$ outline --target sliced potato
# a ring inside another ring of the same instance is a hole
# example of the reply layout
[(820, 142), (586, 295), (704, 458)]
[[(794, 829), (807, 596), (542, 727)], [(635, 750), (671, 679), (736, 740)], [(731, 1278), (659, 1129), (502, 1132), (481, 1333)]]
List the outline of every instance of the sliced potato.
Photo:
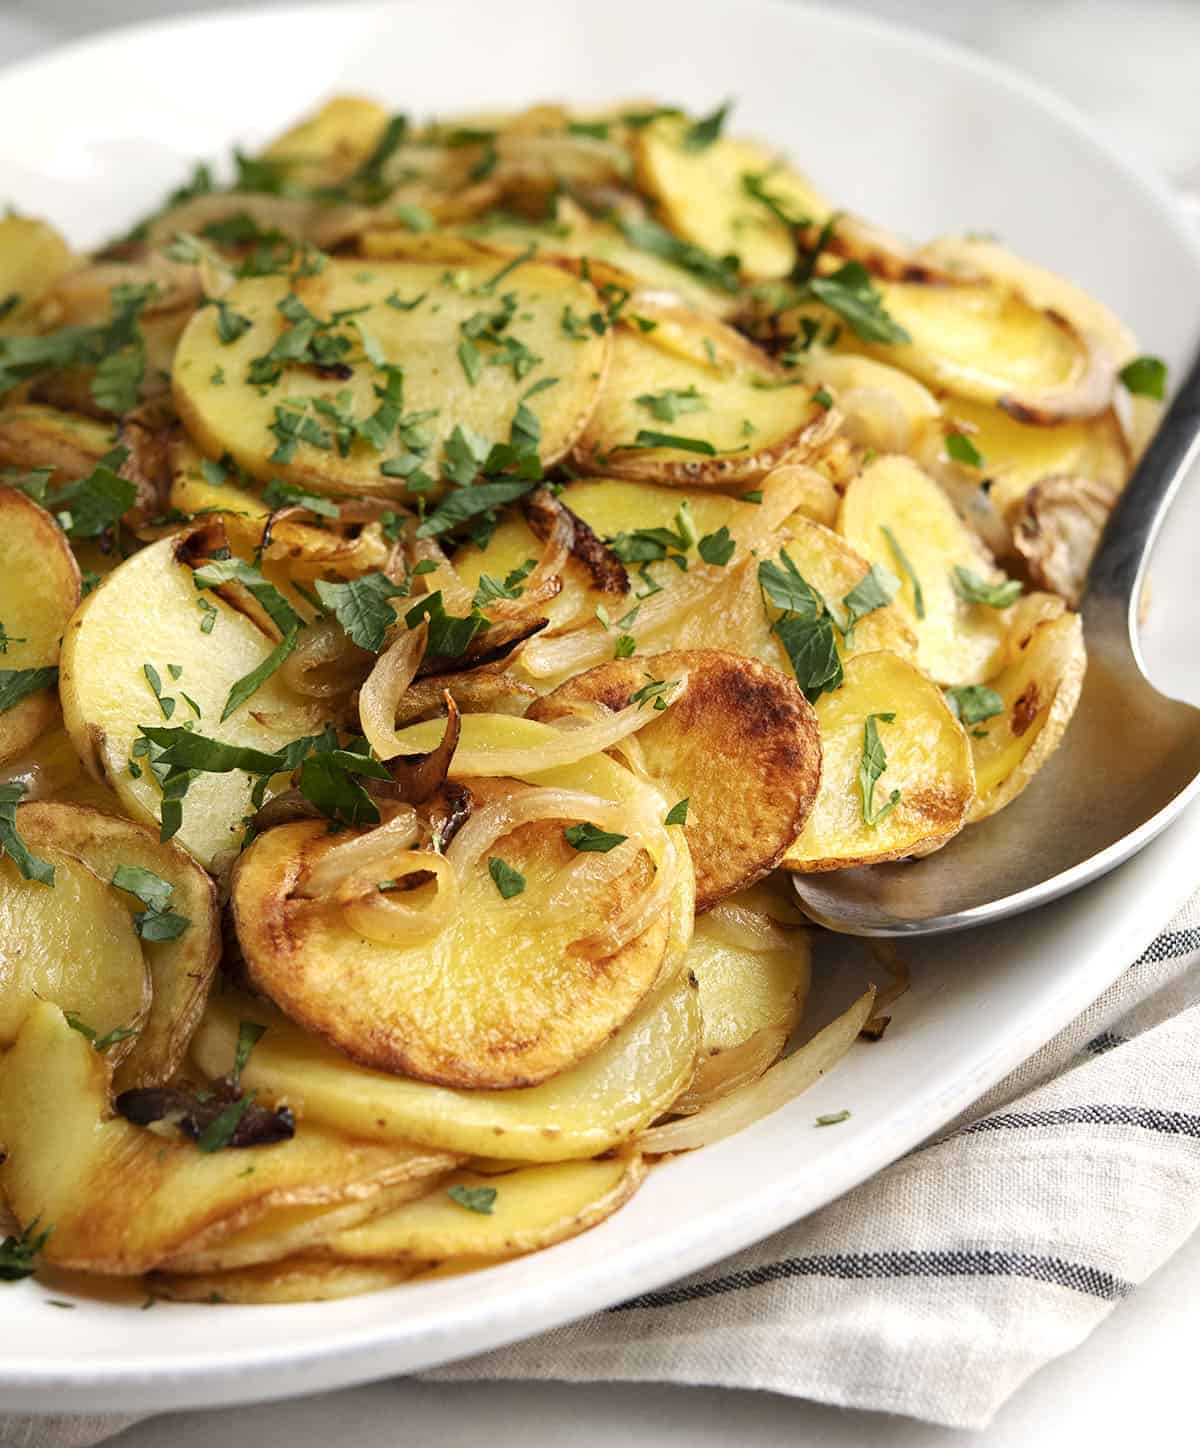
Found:
[(304, 117), (271, 142), (261, 154), (268, 160), (287, 163), (288, 179), (310, 186), (332, 184), (344, 179), (366, 160), (378, 143), (387, 125), (389, 117), (387, 110), (375, 101), (355, 95), (337, 95), (327, 100), (312, 114)]
[[(116, 1074), (117, 1089), (166, 1083), (179, 1067), (204, 1006), (220, 954), (221, 943), (216, 891), (209, 877), (182, 848), (172, 842), (161, 843), (152, 829), (80, 804), (32, 802), (19, 807), (20, 831), (31, 848), (52, 847), (81, 861), (103, 881), (110, 882), (122, 865), (148, 871), (171, 886), (169, 909), (189, 922), (181, 935), (168, 941), (144, 938), (140, 944), (150, 971), (152, 998), (149, 1014)], [(48, 997), (62, 1004), (60, 993)]]
[(24, 1227), (38, 1219), (55, 1227), (41, 1255), (46, 1263), (116, 1275), (142, 1274), (185, 1248), (198, 1249), (238, 1230), (268, 1210), (284, 1206), (358, 1199), (428, 1170), (430, 1152), (398, 1144), (379, 1145), (356, 1141), (306, 1123), (293, 1139), (270, 1146), (205, 1153), (189, 1141), (167, 1138), (108, 1114), (108, 1070), (104, 1060), (83, 1037), (70, 1029), (58, 1008), (43, 1002), (30, 1012), (0, 1072), (0, 1136), (9, 1154), (0, 1169), (0, 1184), (11, 1209)]
[[(246, 472), (263, 479), (279, 476), (316, 491), (396, 496), (407, 491), (403, 477), (384, 475), (381, 465), (411, 450), (395, 437), (380, 451), (359, 437), (339, 453), (313, 399), (331, 403), (344, 394), (344, 406), (360, 420), (376, 413), (383, 374), (365, 358), (364, 346), (403, 369), (405, 414), (430, 413), (421, 425), (429, 442), (426, 470), (438, 474), (443, 446), (457, 426), (495, 442), (506, 442), (521, 397), (539, 379), (556, 376), (558, 383), (525, 404), (540, 421), (540, 459), (548, 466), (569, 451), (591, 411), (607, 365), (609, 334), (574, 340), (560, 325), (566, 307), (585, 317), (599, 306), (594, 288), (561, 268), (500, 256), (448, 268), (444, 262), (330, 261), (318, 276), (295, 279), (293, 291), (316, 317), (365, 307), (366, 311), (334, 331), (352, 339), (346, 363), (330, 378), (290, 368), (275, 385), (258, 387), (246, 381), (247, 368), (275, 345), (290, 325), (277, 308), (290, 291), (285, 278), (267, 277), (238, 281), (224, 300), (252, 325), (230, 345), (219, 340), (215, 307), (197, 311), (180, 341), (173, 372), (175, 403), (192, 438), (211, 457), (229, 453)], [(491, 342), (467, 337), (492, 317), (502, 317), (503, 336), (529, 349), (510, 364), (497, 365), (504, 349)], [(309, 420), (307, 438), (280, 448), (278, 407), (297, 396), (303, 400), (283, 411)], [(461, 360), (464, 345), (472, 349), (474, 383)], [(401, 302), (423, 301), (409, 310), (387, 304), (389, 296)], [(507, 313), (502, 297), (510, 295), (515, 311)], [(219, 368), (225, 381), (213, 382)]]
[[(814, 399), (813, 391), (785, 372), (753, 344), (721, 322), (674, 306), (639, 301), (639, 315), (656, 323), (652, 332), (622, 321), (615, 329), (611, 366), (597, 404), (575, 448), (574, 459), (579, 468), (640, 481), (677, 485), (753, 485), (777, 465), (813, 459), (837, 432), (838, 413)], [(642, 432), (691, 439), (692, 447), (636, 444)], [(679, 393), (686, 408), (670, 423), (657, 414), (678, 406)]]
[(816, 715), (792, 679), (756, 661), (716, 650), (702, 649), (658, 654), (650, 665), (643, 659), (615, 660), (574, 677), (534, 705), (528, 717), (549, 722), (597, 706), (612, 713), (624, 708), (647, 679), (688, 679), (684, 694), (637, 732), (636, 745), (644, 769), (672, 801), (688, 799), (685, 831), (696, 877), (696, 910), (701, 911), (768, 874), (803, 828), (815, 799), (821, 772), (821, 747)]
[(87, 804), (113, 814), (120, 814), (119, 801), (108, 787), (91, 777), (84, 768), (60, 720), (51, 725), (33, 744), (0, 767), (0, 783), (23, 783), (25, 799)]
[(46, 466), (55, 469), (55, 485), (73, 481), (90, 473), (102, 457), (114, 447), (117, 440), (115, 426), (86, 416), (32, 403), (0, 408), (0, 465), (29, 470)]
[(878, 281), (884, 306), (894, 321), (910, 335), (908, 343), (868, 343), (846, 330), (839, 345), (850, 351), (864, 351), (912, 374), (932, 388), (1000, 406), (1022, 421), (1046, 423), (1097, 415), (1110, 404), (1116, 371), (1106, 349), (1082, 334), (1060, 313), (1032, 304), (1017, 292), (987, 281), (945, 286), (911, 282)]
[(1078, 703), (1087, 662), (1081, 620), (1075, 613), (1037, 623), (1014, 659), (989, 685), (1003, 700), (1003, 713), (972, 728), (970, 743), (974, 759), (977, 795), (969, 814), (970, 823), (989, 817), (1017, 797), (1058, 746)]
[(53, 670), (58, 665), (62, 636), (80, 597), (80, 573), (66, 538), (51, 516), (22, 492), (0, 486), (0, 639), (0, 687), (12, 700), (0, 700), (0, 762), (27, 749), (57, 716), (53, 671), (43, 676), (40, 670)]
[(799, 1021), (809, 989), (811, 954), (807, 931), (783, 928), (756, 908), (757, 902), (749, 892), (736, 896), (698, 922), (688, 956), (688, 967), (698, 980), (703, 1028), (703, 1043), (697, 1072), (685, 1093), (671, 1106), (672, 1114), (691, 1114), (762, 1074), (778, 1058)]
[[(784, 867), (800, 871), (823, 871), (925, 854), (937, 849), (961, 829), (975, 792), (970, 743), (938, 688), (909, 663), (887, 651), (848, 658), (842, 688), (821, 696), (816, 706), (824, 750), (822, 785), (806, 828), (784, 858)], [(884, 812), (873, 825), (867, 822), (860, 773), (864, 760), (866, 723), (874, 715), (887, 766), (878, 777), (871, 796), (871, 809)], [(886, 808), (895, 790), (900, 792), (894, 807)]]
[(242, 1078), (248, 1086), (287, 1100), (304, 1123), (315, 1120), (353, 1135), (381, 1141), (413, 1141), (462, 1154), (501, 1154), (519, 1160), (542, 1162), (586, 1158), (611, 1149), (663, 1112), (692, 1078), (700, 1032), (697, 992), (678, 972), (662, 982), (614, 1037), (590, 1057), (542, 1085), (511, 1091), (453, 1090), (365, 1069), (293, 1024), (265, 1003), (229, 992), (213, 997), (193, 1043), (194, 1057), (213, 1076), (226, 1069), (236, 1044), (239, 1020), (255, 1020), (270, 1027), (253, 1052)]
[[(107, 884), (72, 855), (39, 838), (34, 852), (54, 867), (54, 886), (23, 879), (8, 856), (0, 857), (0, 1049), (13, 1044), (28, 1013), (43, 999), (78, 1015), (79, 1020), (103, 1036), (116, 1029), (139, 1028), (151, 1005), (151, 986), (146, 963), (127, 910)], [(117, 1059), (131, 1048), (131, 1039), (110, 1047)], [(18, 808), (19, 828), (24, 831), (24, 817), (35, 805)]]
[(36, 311), (36, 305), (57, 279), (76, 264), (74, 255), (64, 238), (47, 222), (34, 218), (8, 214), (0, 218), (0, 302), (15, 301), (0, 323), (0, 333), (19, 334), (30, 330)]
[(1005, 611), (965, 601), (954, 588), (955, 567), (966, 568), (986, 583), (1001, 579), (979, 542), (963, 522), (941, 489), (912, 460), (895, 454), (873, 460), (849, 487), (842, 501), (838, 527), (841, 534), (865, 557), (890, 569), (903, 584), (893, 603), (902, 608), (917, 639), (917, 664), (934, 679), (945, 684), (980, 683), (993, 672), (1003, 649), (1007, 626)]
[[(572, 1237), (602, 1221), (632, 1196), (644, 1178), (645, 1166), (637, 1155), (607, 1159), (526, 1166), (501, 1175), (487, 1175), (467, 1170), (457, 1171), (424, 1196), (328, 1240), (321, 1251), (337, 1259), (430, 1261), (462, 1256), (493, 1259), (534, 1251)], [(474, 1211), (460, 1204), (451, 1193), (470, 1193), (494, 1191), (488, 1211)]]
[(924, 385), (898, 368), (868, 356), (845, 352), (813, 351), (799, 363), (802, 376), (829, 388), (844, 419), (844, 429), (857, 443), (876, 452), (912, 452), (940, 422), (942, 414), (938, 401)]
[[(359, 934), (332, 900), (306, 897), (308, 877), (346, 838), (329, 833), (324, 823), (308, 821), (279, 827), (259, 837), (238, 860), (231, 905), (251, 984), (288, 1013), (363, 1064), (449, 1086), (499, 1089), (532, 1085), (560, 1072), (594, 1051), (626, 1020), (660, 974), (668, 944), (669, 921), (661, 917), (617, 952), (604, 956), (580, 943), (620, 916), (652, 882), (652, 866), (643, 851), (613, 880), (547, 912), (578, 855), (564, 837), (565, 821), (541, 821), (505, 833), (488, 851), (524, 877), (524, 890), (504, 900), (483, 858), (458, 880), (453, 917), (434, 937), (406, 945), (382, 943)], [(517, 786), (494, 785), (483, 799), (511, 797)], [(422, 896), (444, 887), (418, 885)]]
[(212, 1246), (184, 1250), (163, 1263), (164, 1269), (173, 1273), (229, 1272), (320, 1251), (331, 1239), (426, 1194), (434, 1180), (445, 1176), (447, 1159), (430, 1154), (427, 1171), (415, 1171), (410, 1181), (387, 1187), (363, 1199), (338, 1202), (282, 1206), (269, 1210), (241, 1229), (219, 1239)]
[(825, 220), (831, 207), (805, 180), (765, 148), (753, 142), (722, 137), (703, 149), (688, 149), (684, 141), (690, 124), (681, 118), (663, 117), (643, 128), (634, 146), (638, 185), (651, 196), (670, 229), (716, 256), (736, 254), (747, 277), (774, 279), (788, 274), (796, 260), (796, 244), (790, 231), (765, 204), (752, 196), (742, 179), (748, 175), (758, 177), (764, 190), (798, 220)]
[(286, 1260), (231, 1270), (186, 1274), (156, 1271), (146, 1279), (153, 1296), (179, 1302), (251, 1305), (293, 1304), (329, 1301), (392, 1288), (410, 1280), (422, 1264), (400, 1263), (354, 1263), (296, 1257)]
[[(161, 805), (160, 791), (150, 771), (140, 765), (137, 777), (130, 774), (131, 750), (141, 725), (179, 725), (193, 716), (181, 693), (186, 692), (199, 706), (198, 730), (208, 738), (272, 752), (305, 730), (294, 726), (299, 703), (274, 674), (226, 722), (219, 721), (232, 684), (265, 662), (276, 642), (212, 590), (197, 591), (191, 567), (180, 558), (181, 539), (168, 536), (126, 560), (85, 600), (73, 619), (64, 642), (60, 689), (65, 723), (77, 750), (93, 772), (110, 784), (124, 808), (136, 819), (157, 823)], [(251, 776), (238, 772), (202, 774), (189, 786), (178, 840), (204, 865), (237, 844), (250, 807)], [(166, 719), (143, 670), (147, 662), (157, 670), (165, 696), (180, 695), (170, 722)], [(202, 599), (218, 611), (210, 633), (202, 632)], [(182, 671), (173, 682), (169, 664)]]

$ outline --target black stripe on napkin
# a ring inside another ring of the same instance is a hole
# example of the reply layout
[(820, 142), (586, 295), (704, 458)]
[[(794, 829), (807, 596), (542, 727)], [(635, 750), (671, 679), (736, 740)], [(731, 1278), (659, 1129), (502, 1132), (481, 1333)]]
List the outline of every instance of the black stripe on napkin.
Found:
[(1146, 963), (1158, 963), (1182, 957), (1200, 950), (1200, 929), (1192, 928), (1187, 930), (1164, 932), (1153, 941), (1135, 963), (1135, 966)]
[(1025, 1112), (1009, 1112), (983, 1118), (962, 1128), (956, 1135), (966, 1135), (992, 1131), (1070, 1124), (1133, 1126), (1145, 1130), (1166, 1134), (1200, 1137), (1200, 1116), (1181, 1112), (1134, 1106), (1106, 1105), (1084, 1105)]
[(1008, 1251), (983, 1249), (948, 1250), (876, 1252), (789, 1258), (693, 1284), (679, 1285), (636, 1297), (608, 1311), (671, 1307), (789, 1279), (818, 1276), (847, 1280), (894, 1279), (918, 1276), (937, 1278), (974, 1277), (1017, 1277), (1031, 1279), (1114, 1302), (1132, 1293), (1134, 1284), (1095, 1267), (1061, 1259)]

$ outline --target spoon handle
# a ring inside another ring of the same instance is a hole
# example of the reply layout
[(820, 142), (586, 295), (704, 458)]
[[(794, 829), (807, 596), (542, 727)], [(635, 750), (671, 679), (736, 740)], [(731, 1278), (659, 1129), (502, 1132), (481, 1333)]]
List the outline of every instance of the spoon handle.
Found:
[(1135, 648), (1137, 608), (1146, 561), (1173, 496), (1200, 453), (1200, 358), (1198, 354), (1147, 449), (1110, 516), (1089, 575), (1083, 609), (1086, 630), (1105, 613), (1111, 621), (1114, 605), (1127, 616), (1129, 644)]

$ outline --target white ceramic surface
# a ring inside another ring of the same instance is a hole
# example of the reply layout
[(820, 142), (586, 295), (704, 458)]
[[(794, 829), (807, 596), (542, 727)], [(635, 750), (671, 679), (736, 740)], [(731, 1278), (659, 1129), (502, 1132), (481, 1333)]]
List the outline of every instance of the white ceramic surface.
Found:
[[(647, 94), (701, 107), (732, 93), (740, 98), (737, 125), (785, 144), (823, 187), (850, 207), (918, 236), (956, 227), (989, 230), (1092, 287), (1177, 367), (1197, 340), (1192, 309), (1178, 302), (1200, 290), (1200, 257), (1163, 191), (1099, 147), (1070, 111), (978, 58), (847, 14), (742, 0), (737, 6), (642, 0), (541, 0), (498, 7), (424, 0), (404, 5), (335, 5), (197, 19), (112, 34), (0, 76), (0, 198), (51, 217), (83, 244), (116, 231), (178, 181), (191, 159), (262, 139), (322, 93), (349, 87), (378, 94), (417, 114), (559, 96), (598, 101)], [(1133, 959), (1191, 885), (1200, 829), (1196, 808), (1127, 866), (1084, 892), (1021, 920), (913, 949), (914, 984), (883, 1043), (862, 1048), (808, 1096), (732, 1140), (658, 1170), (631, 1205), (585, 1237), (486, 1273), (318, 1307), (222, 1309), (162, 1305), (144, 1314), (123, 1303), (81, 1302), (69, 1315), (45, 1304), (66, 1289), (23, 1282), (0, 1294), (0, 1402), (6, 1410), (158, 1409), (292, 1395), (419, 1368), (533, 1333), (694, 1270), (826, 1203), (936, 1129), (1072, 1017)], [(1200, 525), (1200, 488), (1192, 488), (1159, 550), (1146, 653), (1156, 680), (1198, 700), (1200, 641), (1187, 636), (1178, 604), (1192, 597), (1187, 541)], [(852, 944), (825, 946), (820, 996), (845, 1000), (863, 976), (865, 959)], [(835, 1131), (813, 1131), (816, 1114), (848, 1106), (853, 1116)]]

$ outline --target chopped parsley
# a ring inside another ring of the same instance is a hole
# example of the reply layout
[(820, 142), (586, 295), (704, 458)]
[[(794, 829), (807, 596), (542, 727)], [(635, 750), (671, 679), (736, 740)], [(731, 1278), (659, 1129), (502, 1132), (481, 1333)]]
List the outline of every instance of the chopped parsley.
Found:
[(863, 819), (868, 826), (875, 827), (901, 800), (900, 788), (893, 789), (886, 803), (876, 809), (874, 797), (876, 785), (887, 768), (887, 756), (878, 732), (877, 720), (887, 723), (895, 722), (895, 712), (869, 713), (864, 723), (863, 751), (858, 775)]
[(667, 448), (690, 452), (706, 456), (717, 456), (717, 449), (708, 440), (644, 429), (640, 429), (637, 434), (634, 443), (626, 446), (636, 448)]
[[(11, 670), (0, 670), (0, 714), (10, 710), (30, 695), (57, 684), (59, 671), (54, 665), (34, 668)], [(20, 642), (23, 640), (6, 640), (6, 642)]]
[(91, 1044), (94, 1050), (100, 1054), (106, 1053), (112, 1046), (137, 1035), (139, 1027), (117, 1027), (102, 1035), (93, 1028), (81, 1020), (77, 1012), (65, 1010), (64, 1015), (67, 1025), (74, 1031), (84, 1036)]
[(54, 866), (33, 854), (25, 844), (17, 829), (16, 809), (27, 788), (23, 781), (0, 783), (0, 852), (9, 855), (22, 877), (28, 880), (35, 880), (48, 886), (53, 886), (55, 877)]
[(1002, 696), (992, 688), (979, 684), (948, 688), (945, 692), (947, 702), (955, 716), (967, 726), (974, 726), (1004, 712), (1004, 702)]
[(983, 467), (985, 460), (968, 435), (960, 432), (950, 432), (945, 439), (946, 452), (949, 457), (962, 465), (978, 469)]
[(607, 853), (624, 842), (628, 837), (624, 835), (607, 832), (588, 822), (583, 822), (564, 829), (564, 839), (577, 851), (584, 852)]
[(32, 1276), (36, 1270), (36, 1260), (52, 1233), (53, 1226), (38, 1232), (40, 1218), (36, 1218), (17, 1234), (6, 1237), (0, 1244), (0, 1281), (17, 1281)]
[(670, 826), (681, 826), (686, 824), (687, 820), (690, 797), (685, 797), (677, 802), (669, 811), (664, 819), (664, 824)]
[(913, 603), (917, 619), (924, 619), (926, 614), (923, 591), (920, 582), (912, 565), (895, 535), (889, 526), (881, 524), (880, 528), (898, 564), (910, 582), (913, 592)]
[(1122, 383), (1131, 394), (1146, 396), (1156, 400), (1162, 400), (1165, 395), (1167, 376), (1167, 367), (1165, 362), (1156, 357), (1146, 355), (1137, 357), (1128, 362), (1120, 371), (1119, 376)]
[(692, 383), (685, 389), (668, 388), (658, 393), (645, 393), (636, 397), (635, 402), (649, 411), (657, 420), (670, 423), (675, 422), (681, 414), (707, 410), (708, 404), (703, 396)]
[(899, 581), (882, 565), (874, 564), (855, 587), (844, 596), (845, 620), (841, 627), (846, 645), (852, 647), (854, 627), (860, 619), (889, 604), (899, 588)]
[(731, 254), (719, 258), (693, 243), (682, 240), (650, 218), (619, 217), (617, 222), (625, 239), (637, 248), (680, 267), (710, 285), (725, 292), (734, 293), (738, 290), (740, 265), (737, 257)]
[(729, 100), (708, 116), (691, 125), (684, 133), (680, 143), (683, 150), (690, 153), (699, 153), (707, 150), (719, 139), (726, 119), (733, 103)]
[(761, 560), (758, 567), (758, 580), (765, 599), (783, 612), (771, 626), (788, 655), (798, 684), (811, 703), (825, 692), (832, 692), (841, 686), (844, 676), (836, 640), (833, 620), (820, 593), (805, 580), (784, 547), (780, 552), (779, 561)]
[(380, 571), (345, 581), (316, 580), (315, 587), (321, 603), (333, 613), (352, 642), (369, 652), (377, 653), (382, 649), (388, 631), (396, 621), (397, 615), (389, 600), (403, 594), (405, 590)]
[(522, 874), (497, 855), (489, 858), (489, 873), (502, 899), (508, 900), (521, 894), (526, 888), (526, 879)]
[(447, 1189), (447, 1196), (461, 1207), (473, 1212), (486, 1215), (492, 1215), (498, 1192), (494, 1187), (473, 1187), (456, 1185)]
[(135, 913), (133, 918), (135, 931), (141, 938), (153, 941), (174, 940), (184, 933), (191, 923), (188, 918), (169, 909), (174, 887), (170, 882), (139, 866), (121, 865), (113, 872), (112, 885), (133, 895), (147, 908), (143, 911)]
[(293, 627), (264, 660), (252, 670), (234, 682), (229, 691), (221, 716), (221, 722), (225, 721), (253, 695), (282, 665), (294, 650), (299, 636), (299, 630)]
[(1023, 586), (1019, 580), (1005, 579), (997, 583), (988, 582), (973, 571), (961, 565), (955, 565), (951, 575), (951, 580), (955, 593), (966, 602), (998, 609), (1008, 608), (1023, 592)]

